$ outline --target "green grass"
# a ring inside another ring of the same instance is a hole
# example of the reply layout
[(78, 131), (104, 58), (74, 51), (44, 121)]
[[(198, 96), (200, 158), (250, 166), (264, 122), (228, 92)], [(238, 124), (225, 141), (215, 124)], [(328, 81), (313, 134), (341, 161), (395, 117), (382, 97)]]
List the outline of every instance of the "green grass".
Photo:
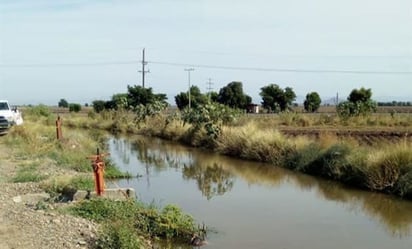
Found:
[(41, 187), (52, 196), (56, 197), (70, 190), (94, 190), (94, 180), (92, 174), (88, 175), (79, 175), (75, 176), (71, 175), (63, 175), (54, 177), (46, 181), (42, 182)]
[(36, 173), (32, 172), (24, 172), (22, 173), (18, 173), (18, 175), (13, 178), (12, 181), (15, 183), (32, 182), (39, 182), (45, 179), (46, 179), (46, 177)]
[(47, 177), (38, 173), (38, 167), (39, 167), (38, 163), (33, 162), (27, 165), (21, 165), (18, 170), (16, 176), (13, 177), (12, 182), (16, 183), (31, 182), (39, 182), (47, 178)]
[(168, 205), (161, 209), (151, 205), (147, 205), (133, 200), (123, 201), (116, 201), (99, 198), (88, 201), (79, 202), (68, 210), (69, 213), (85, 218), (93, 220), (101, 224), (103, 228), (100, 232), (98, 243), (102, 248), (139, 248), (144, 245), (142, 238), (161, 239), (177, 241), (189, 241), (190, 237), (196, 230), (196, 224), (193, 218), (189, 215), (183, 213), (180, 208), (174, 205)]

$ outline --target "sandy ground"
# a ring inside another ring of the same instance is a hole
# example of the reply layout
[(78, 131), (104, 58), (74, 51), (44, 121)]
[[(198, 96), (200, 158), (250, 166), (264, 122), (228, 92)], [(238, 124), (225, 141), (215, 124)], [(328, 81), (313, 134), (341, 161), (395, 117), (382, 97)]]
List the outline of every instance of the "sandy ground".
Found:
[[(22, 162), (13, 155), (13, 151), (2, 142), (3, 137), (0, 136), (0, 249), (28, 249), (51, 248), (55, 249), (88, 248), (93, 248), (95, 244), (96, 232), (96, 225), (89, 221), (68, 215), (60, 212), (62, 206), (71, 204), (50, 203), (47, 201), (49, 197), (40, 187), (38, 183), (13, 183), (12, 178), (16, 175), (17, 169)], [(48, 165), (41, 169), (50, 172), (41, 172), (50, 175), (63, 173), (58, 168), (52, 165)]]

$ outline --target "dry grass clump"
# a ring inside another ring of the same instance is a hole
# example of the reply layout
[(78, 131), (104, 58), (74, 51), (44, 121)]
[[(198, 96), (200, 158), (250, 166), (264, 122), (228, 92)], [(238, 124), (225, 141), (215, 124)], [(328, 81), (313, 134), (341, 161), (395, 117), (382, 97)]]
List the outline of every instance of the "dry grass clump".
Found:
[(180, 119), (165, 115), (156, 115), (147, 118), (141, 125), (141, 127), (138, 133), (153, 136), (164, 138), (170, 140), (181, 140), (184, 134), (188, 132), (190, 125), (184, 125)]
[(312, 117), (309, 115), (301, 114), (293, 112), (286, 112), (278, 114), (279, 122), (282, 125), (289, 126), (306, 127), (313, 126), (314, 121)]
[(412, 144), (408, 143), (399, 143), (394, 145), (384, 147), (379, 150), (376, 150), (369, 154), (367, 158), (367, 187), (373, 190), (377, 190), (391, 193), (395, 193), (401, 196), (412, 196)]
[(279, 132), (274, 130), (270, 131), (258, 129), (254, 123), (251, 122), (242, 127), (223, 127), (222, 131), (217, 140), (216, 150), (223, 154), (233, 156), (239, 157), (244, 159), (253, 160), (264, 162), (270, 162), (277, 165), (281, 165), (286, 154), (293, 149), (293, 146), (286, 137), (285, 137)]

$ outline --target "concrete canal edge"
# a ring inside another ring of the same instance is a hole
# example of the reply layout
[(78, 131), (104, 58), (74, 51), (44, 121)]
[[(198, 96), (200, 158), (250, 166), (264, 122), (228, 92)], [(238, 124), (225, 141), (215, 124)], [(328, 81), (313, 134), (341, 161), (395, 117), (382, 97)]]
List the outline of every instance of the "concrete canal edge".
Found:
[(101, 197), (114, 200), (121, 200), (136, 199), (136, 193), (134, 189), (132, 188), (114, 188), (112, 189), (105, 189), (103, 194), (102, 196), (98, 196), (95, 191), (91, 192), (92, 191), (79, 190), (75, 193), (73, 197), (73, 201), (76, 201), (88, 199)]

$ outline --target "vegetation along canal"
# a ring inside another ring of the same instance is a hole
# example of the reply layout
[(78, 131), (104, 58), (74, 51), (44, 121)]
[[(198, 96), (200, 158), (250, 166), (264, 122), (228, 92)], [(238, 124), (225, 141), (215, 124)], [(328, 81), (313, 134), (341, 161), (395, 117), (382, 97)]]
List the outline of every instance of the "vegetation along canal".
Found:
[(359, 248), (365, 249), (390, 248), (399, 249), (412, 247), (412, 202), (381, 194), (356, 190), (344, 187), (336, 183), (274, 167), (270, 165), (234, 159), (164, 141), (159, 139), (140, 137), (126, 138), (111, 138), (109, 142), (112, 160), (123, 170), (141, 176), (130, 180), (122, 180), (114, 184), (135, 188), (139, 198), (146, 202), (153, 202), (159, 206), (171, 203), (179, 205), (184, 211), (193, 215), (199, 223), (204, 223), (215, 232), (208, 232), (208, 248), (220, 248), (231, 249), (248, 248), (263, 249), (270, 248), (293, 249), (303, 248), (310, 249), (336, 249)]

